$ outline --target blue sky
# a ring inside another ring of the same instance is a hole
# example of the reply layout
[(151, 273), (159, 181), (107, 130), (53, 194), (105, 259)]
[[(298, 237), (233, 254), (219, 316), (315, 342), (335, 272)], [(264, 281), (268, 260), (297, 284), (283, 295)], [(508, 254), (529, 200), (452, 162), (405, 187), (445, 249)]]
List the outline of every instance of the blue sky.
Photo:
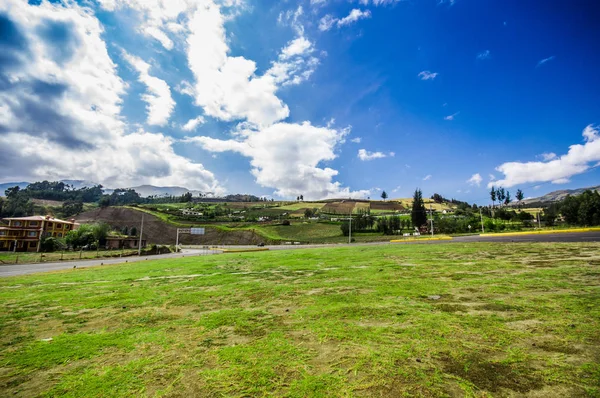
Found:
[(427, 195), (437, 194), (486, 204), (490, 184), (523, 189), (528, 197), (554, 190), (599, 184), (600, 144), (600, 78), (597, 72), (600, 59), (600, 8), (591, 2), (436, 0), (314, 0), (294, 1), (208, 0), (119, 0), (32, 2), (5, 0), (0, 5), (0, 156), (1, 182), (46, 179), (85, 179), (113, 187), (143, 184), (183, 186), (215, 193), (250, 193), (278, 198), (379, 197), (382, 188), (392, 197), (409, 197), (417, 186)]

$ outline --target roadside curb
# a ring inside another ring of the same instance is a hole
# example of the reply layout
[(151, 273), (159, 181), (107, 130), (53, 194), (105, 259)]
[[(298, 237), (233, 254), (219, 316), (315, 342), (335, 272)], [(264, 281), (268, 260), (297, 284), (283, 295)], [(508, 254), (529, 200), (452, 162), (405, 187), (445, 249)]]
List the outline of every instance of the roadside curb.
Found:
[(246, 249), (231, 249), (215, 248), (217, 247), (209, 249), (212, 250), (220, 251), (223, 253), (240, 253), (255, 252), (259, 252), (268, 251), (271, 249), (267, 248)]
[(451, 237), (440, 237), (436, 238), (418, 238), (420, 239), (414, 238), (406, 239), (390, 240), (390, 243), (414, 242), (427, 241), (436, 241), (449, 240), (453, 240), (453, 238)]
[(485, 237), (508, 236), (538, 235), (545, 234), (552, 234), (571, 233), (594, 232), (600, 231), (600, 228), (576, 228), (578, 229), (558, 230), (549, 230), (521, 232), (496, 233), (481, 234), (478, 236)]

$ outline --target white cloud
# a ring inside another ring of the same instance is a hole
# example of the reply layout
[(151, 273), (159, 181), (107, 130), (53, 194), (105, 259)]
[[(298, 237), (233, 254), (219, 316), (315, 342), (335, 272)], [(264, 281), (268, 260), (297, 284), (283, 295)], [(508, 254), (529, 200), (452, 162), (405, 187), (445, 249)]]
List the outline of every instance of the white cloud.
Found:
[(339, 19), (335, 18), (328, 14), (321, 18), (319, 22), (319, 29), (322, 31), (327, 31), (331, 29), (334, 25), (339, 28), (350, 25), (356, 22), (361, 19), (366, 19), (371, 17), (371, 12), (368, 10), (363, 11), (359, 9), (353, 9), (346, 17)]
[(319, 22), (319, 30), (323, 31), (327, 31), (331, 29), (336, 23), (337, 19), (328, 14), (321, 18)]
[(558, 156), (554, 153), (550, 152), (551, 153), (543, 153), (539, 156), (544, 160), (542, 161), (549, 161), (554, 159)]
[[(24, 37), (32, 51), (18, 51), (2, 54), (15, 62), (15, 66), (0, 70), (1, 78), (10, 82), (0, 97), (0, 111), (4, 130), (0, 136), (0, 166), (6, 179), (30, 180), (71, 178), (96, 181), (108, 186), (128, 186), (151, 183), (168, 185), (185, 184), (190, 188), (216, 192), (223, 191), (214, 175), (200, 164), (175, 154), (171, 139), (161, 134), (153, 134), (142, 131), (127, 134), (128, 127), (121, 118), (121, 98), (125, 93), (126, 84), (118, 77), (116, 67), (108, 54), (101, 24), (89, 10), (71, 2), (60, 4), (42, 2), (38, 7), (19, 0), (3, 0), (0, 4), (0, 12), (8, 16)], [(59, 52), (55, 52), (57, 43), (47, 41), (42, 30), (50, 24), (61, 26), (66, 33)]]
[(143, 28), (143, 33), (157, 40), (162, 44), (165, 49), (170, 50), (173, 48), (174, 44), (172, 40), (162, 31), (158, 28), (154, 26), (147, 26)]
[(561, 156), (548, 161), (520, 162), (508, 162), (501, 165), (495, 169), (504, 174), (504, 179), (497, 181), (495, 184), (499, 186), (508, 187), (526, 183), (551, 182), (557, 184), (562, 184), (568, 182), (571, 177), (585, 172), (595, 165), (600, 159), (600, 133), (597, 127), (589, 125), (583, 131), (582, 135), (584, 139), (585, 143), (570, 146), (567, 154)]
[(448, 121), (452, 121), (454, 120), (456, 116), (460, 114), (460, 112), (457, 112), (451, 115), (447, 115), (449, 116), (444, 117), (444, 120)]
[(257, 67), (255, 62), (239, 56), (235, 57), (230, 56), (224, 29), (225, 19), (217, 5), (209, 0), (206, 5), (194, 11), (188, 24), (190, 34), (187, 38), (187, 52), (189, 66), (196, 79), (193, 89), (196, 103), (204, 109), (205, 114), (225, 121), (245, 119), (249, 122), (261, 127), (265, 127), (287, 118), (289, 114), (289, 107), (277, 97), (276, 92), (282, 86), (298, 84), (308, 79), (319, 64), (318, 58), (309, 56), (313, 49), (312, 43), (303, 37), (298, 37), (287, 44), (282, 50), (277, 61), (273, 62), (271, 68), (262, 76), (256, 76)]
[(401, 188), (401, 186), (398, 186), (392, 190), (393, 193), (397, 193)]
[(313, 47), (310, 41), (303, 37), (297, 37), (297, 38), (288, 43), (287, 47), (283, 48), (280, 55), (281, 59), (286, 60), (295, 56), (305, 55), (313, 51)]
[(545, 64), (546, 63), (551, 61), (555, 59), (557, 57), (553, 56), (550, 56), (550, 57), (543, 59), (539, 61), (536, 67), (539, 67)]
[(347, 16), (343, 18), (338, 21), (337, 22), (338, 27), (349, 25), (361, 19), (370, 18), (371, 14), (370, 10), (362, 11), (359, 9), (353, 9), (348, 16)]
[(139, 74), (139, 81), (146, 85), (148, 93), (141, 96), (144, 101), (148, 104), (147, 107), (148, 116), (147, 123), (150, 125), (155, 125), (162, 126), (166, 125), (175, 106), (175, 102), (172, 98), (170, 88), (166, 82), (149, 74), (150, 65), (139, 58), (129, 54), (123, 50), (123, 57)]
[(352, 139), (351, 138), (350, 142), (358, 144), (361, 143), (362, 139), (361, 137), (357, 137)]
[(490, 50), (486, 50), (479, 53), (478, 52), (477, 59), (480, 60), (487, 60), (491, 58), (491, 54)]
[(394, 152), (389, 152), (388, 154), (381, 152), (371, 152), (364, 149), (359, 149), (357, 157), (362, 161), (369, 161), (374, 159), (378, 159), (383, 158), (396, 156)]
[[(399, 2), (404, 0), (371, 0), (372, 4), (375, 6), (381, 6), (379, 5), (385, 6), (398, 3)], [(370, 0), (359, 0), (359, 4), (366, 6), (369, 4)]]
[(438, 75), (438, 73), (431, 72), (429, 71), (423, 71), (418, 74), (418, 77), (422, 78), (420, 79), (422, 80), (431, 80), (435, 79)]
[(199, 116), (199, 117), (192, 119), (191, 119), (181, 128), (185, 131), (193, 131), (200, 125), (205, 123), (205, 120), (203, 116)]
[(475, 173), (469, 180), (466, 181), (471, 185), (475, 185), (480, 186), (483, 179), (479, 173)]
[(285, 12), (280, 13), (277, 20), (278, 24), (285, 26), (291, 26), (295, 31), (297, 35), (302, 36), (304, 35), (304, 27), (300, 21), (300, 19), (304, 13), (303, 7), (300, 5), (294, 10), (289, 10)]
[(490, 181), (494, 181), (496, 180), (496, 176), (493, 174), (489, 174), (489, 179)]
[(293, 197), (301, 195), (308, 199), (317, 199), (337, 197), (365, 197), (369, 195), (369, 190), (355, 192), (343, 187), (340, 183), (331, 181), (339, 172), (327, 167), (320, 167), (321, 163), (336, 159), (335, 149), (349, 133), (348, 129), (335, 130), (330, 128), (313, 126), (308, 122), (300, 124), (278, 123), (260, 130), (244, 129), (237, 133), (237, 139), (223, 140), (206, 137), (187, 137), (186, 142), (194, 143), (211, 152), (233, 151), (250, 158), (252, 168), (251, 172), (260, 186), (276, 188), (276, 195), (283, 197)]
[(428, 175), (424, 177), (423, 180), (423, 181), (427, 181), (431, 179), (432, 177), (432, 175)]

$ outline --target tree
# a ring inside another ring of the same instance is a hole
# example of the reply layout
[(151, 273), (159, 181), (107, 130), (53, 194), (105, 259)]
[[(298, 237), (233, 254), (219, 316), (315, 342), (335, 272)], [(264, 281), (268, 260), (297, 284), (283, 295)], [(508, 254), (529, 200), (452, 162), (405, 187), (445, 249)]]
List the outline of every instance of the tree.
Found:
[(74, 215), (76, 215), (82, 212), (83, 210), (83, 203), (80, 201), (67, 201), (63, 203), (61, 211), (64, 218), (65, 217), (70, 217)]
[(496, 190), (497, 196), (497, 198), (501, 206), (504, 201), (506, 197), (506, 192), (504, 188), (500, 188)]
[(99, 201), (99, 205), (101, 208), (105, 208), (110, 206), (110, 196), (108, 195), (104, 195)]
[(20, 187), (18, 186), (14, 186), (16, 187), (12, 187), (5, 190), (5, 195), (8, 199), (12, 199), (16, 198), (20, 191)]
[(385, 201), (388, 197), (388, 195), (384, 190), (381, 195), (381, 198)]
[(518, 201), (520, 202), (524, 199), (524, 195), (521, 189), (518, 189), (515, 196)]
[(417, 188), (414, 193), (411, 214), (411, 220), (414, 227), (418, 228), (427, 223), (427, 215), (426, 210), (422, 196), (422, 191)]
[(304, 199), (303, 195), (300, 195), (300, 201), (304, 201)]
[(504, 204), (506, 205), (510, 204), (512, 200), (511, 197), (509, 190), (508, 192), (507, 190), (505, 196), (504, 200)]
[(492, 187), (491, 191), (490, 192), (490, 196), (493, 203), (493, 207), (495, 207), (495, 202), (497, 198), (497, 192), (495, 188), (496, 187)]
[(309, 208), (305, 209), (304, 213), (304, 217), (308, 219), (309, 218), (313, 217), (314, 214), (312, 209), (307, 209)]
[(137, 232), (137, 228), (135, 226), (130, 229), (130, 233), (129, 234), (134, 237), (138, 235)]

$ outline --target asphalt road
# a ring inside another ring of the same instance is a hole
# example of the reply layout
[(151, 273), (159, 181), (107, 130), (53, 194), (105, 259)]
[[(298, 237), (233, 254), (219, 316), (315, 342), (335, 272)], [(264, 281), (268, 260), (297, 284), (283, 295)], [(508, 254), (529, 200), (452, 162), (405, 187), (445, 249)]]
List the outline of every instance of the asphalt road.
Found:
[[(52, 263), (7, 265), (0, 266), (0, 277), (5, 277), (69, 269), (90, 267), (103, 265), (138, 262), (147, 260), (168, 259), (179, 258), (189, 256), (198, 256), (215, 254), (220, 252), (191, 248), (185, 249), (180, 253), (152, 256), (132, 257), (111, 259), (87, 260)], [(539, 234), (508, 236), (487, 236), (483, 237), (479, 235), (456, 237), (452, 240), (392, 243), (387, 242), (355, 243), (351, 246), (368, 246), (398, 244), (442, 244), (484, 242), (520, 243), (541, 242), (600, 242), (600, 230), (595, 232), (548, 234)], [(333, 245), (289, 245), (267, 246), (271, 250), (286, 250), (350, 246), (346, 244), (335, 244)], [(230, 248), (254, 248), (257, 246), (226, 246)]]
[(149, 260), (170, 259), (194, 256), (210, 255), (216, 253), (209, 250), (193, 249), (185, 249), (180, 253), (176, 253), (169, 254), (137, 257), (137, 256), (118, 258), (91, 260), (81, 260), (60, 262), (7, 265), (0, 266), (0, 277), (6, 277), (62, 270), (77, 268), (84, 268), (105, 265), (140, 262)]

